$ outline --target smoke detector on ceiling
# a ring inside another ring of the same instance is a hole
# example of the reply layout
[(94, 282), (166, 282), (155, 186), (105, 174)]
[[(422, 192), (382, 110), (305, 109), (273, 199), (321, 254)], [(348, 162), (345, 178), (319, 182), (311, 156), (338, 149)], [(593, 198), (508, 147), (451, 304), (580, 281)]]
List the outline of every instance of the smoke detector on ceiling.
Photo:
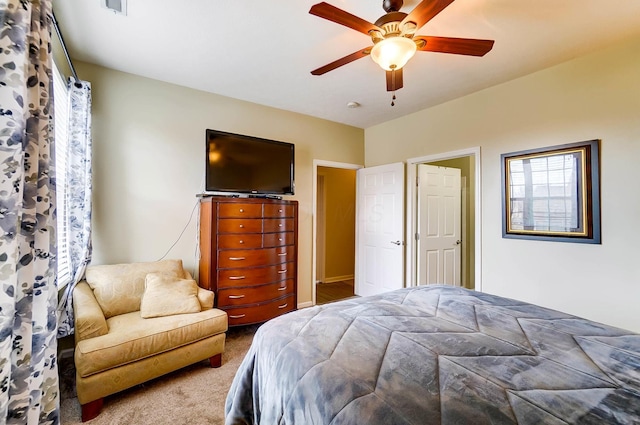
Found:
[(101, 0), (102, 7), (111, 11), (116, 14), (126, 16), (126, 0)]

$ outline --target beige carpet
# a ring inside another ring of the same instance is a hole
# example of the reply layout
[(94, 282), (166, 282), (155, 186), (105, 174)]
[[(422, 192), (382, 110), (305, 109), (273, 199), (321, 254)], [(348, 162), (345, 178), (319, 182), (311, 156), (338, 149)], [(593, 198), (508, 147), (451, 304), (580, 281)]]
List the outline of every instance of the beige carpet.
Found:
[[(224, 424), (224, 405), (227, 393), (234, 375), (249, 347), (258, 326), (254, 325), (237, 328), (231, 328), (227, 335), (222, 367), (217, 369), (209, 368), (208, 360), (187, 367), (133, 388), (105, 398), (103, 409), (98, 417), (85, 423), (91, 425), (141, 425)], [(75, 394), (75, 373), (72, 357), (60, 360), (61, 420), (62, 425), (81, 424), (80, 406)]]

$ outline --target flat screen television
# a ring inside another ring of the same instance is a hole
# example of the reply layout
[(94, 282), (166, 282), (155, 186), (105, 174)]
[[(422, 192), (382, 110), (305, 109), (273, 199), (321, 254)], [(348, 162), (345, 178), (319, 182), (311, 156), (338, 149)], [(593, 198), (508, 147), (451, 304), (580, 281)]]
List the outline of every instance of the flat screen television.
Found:
[(206, 129), (206, 149), (205, 190), (210, 193), (225, 192), (241, 194), (272, 195), (294, 195), (294, 144), (208, 129)]

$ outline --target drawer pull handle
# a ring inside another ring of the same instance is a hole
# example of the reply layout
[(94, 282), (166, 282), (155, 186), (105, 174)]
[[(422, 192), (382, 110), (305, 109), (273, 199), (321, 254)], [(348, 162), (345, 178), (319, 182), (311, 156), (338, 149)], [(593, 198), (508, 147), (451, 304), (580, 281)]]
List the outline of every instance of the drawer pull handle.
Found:
[(242, 318), (246, 316), (245, 314), (242, 314), (238, 315), (230, 315), (229, 318), (234, 319), (238, 319)]
[(277, 289), (279, 290), (277, 291), (283, 291), (287, 289), (286, 287), (281, 287)]
[(279, 256), (286, 256), (287, 253), (285, 252), (281, 253), (276, 254)]
[(279, 209), (278, 212), (281, 213), (284, 211), (281, 209)]
[(232, 280), (238, 280), (245, 279), (245, 276), (229, 276), (229, 279)]
[(240, 299), (245, 297), (245, 295), (229, 295), (228, 298), (231, 299)]
[(282, 227), (283, 225), (284, 224), (280, 223), (279, 222), (278, 227)]
[(283, 304), (285, 305), (278, 306), (279, 309), (282, 309), (287, 307), (288, 305), (288, 303)]
[(232, 261), (242, 261), (246, 259), (246, 257), (229, 257), (229, 260)]
[(240, 228), (244, 228), (244, 225), (242, 224), (239, 225)]
[(244, 244), (244, 241), (242, 240), (239, 241), (240, 244)]
[(283, 269), (285, 270), (280, 270), (279, 269), (278, 274), (283, 274), (287, 272), (287, 269)]
[(277, 239), (281, 242), (283, 239), (281, 238)]
[(242, 213), (244, 212), (244, 209), (240, 208), (239, 212)]

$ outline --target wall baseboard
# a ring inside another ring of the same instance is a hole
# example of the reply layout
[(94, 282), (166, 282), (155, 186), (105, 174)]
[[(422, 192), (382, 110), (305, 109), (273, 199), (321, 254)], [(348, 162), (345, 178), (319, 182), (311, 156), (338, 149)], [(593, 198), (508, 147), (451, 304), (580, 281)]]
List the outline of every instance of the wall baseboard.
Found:
[(308, 302), (298, 303), (298, 304), (297, 308), (300, 309), (311, 307), (313, 306), (313, 302), (311, 301), (306, 301)]
[(332, 283), (341, 281), (354, 279), (354, 275), (352, 274), (350, 275), (345, 275), (341, 276), (329, 277), (324, 279), (323, 283)]

